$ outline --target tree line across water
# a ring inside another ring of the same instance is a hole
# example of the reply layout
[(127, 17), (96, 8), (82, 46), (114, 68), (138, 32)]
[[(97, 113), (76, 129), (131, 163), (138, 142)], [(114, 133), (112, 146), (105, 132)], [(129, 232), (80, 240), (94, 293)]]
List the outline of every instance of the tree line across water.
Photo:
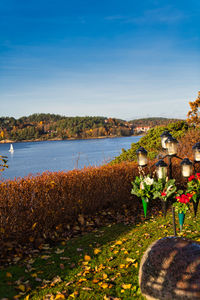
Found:
[(162, 125), (169, 123), (171, 119), (159, 118), (152, 118), (129, 121), (114, 118), (98, 117), (92, 117), (88, 116), (84, 117), (68, 117), (55, 114), (50, 114), (38, 113), (16, 119), (13, 117), (0, 117), (0, 141), (12, 140), (13, 141), (36, 140), (64, 139), (73, 138), (90, 138), (101, 137), (124, 136), (130, 136), (134, 134), (134, 128), (138, 126), (154, 126), (161, 123)]

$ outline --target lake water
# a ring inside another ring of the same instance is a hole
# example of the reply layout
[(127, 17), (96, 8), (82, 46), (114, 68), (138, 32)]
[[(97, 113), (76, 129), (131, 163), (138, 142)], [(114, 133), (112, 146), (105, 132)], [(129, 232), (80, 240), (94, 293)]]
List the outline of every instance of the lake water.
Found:
[(77, 168), (82, 168), (85, 166), (98, 166), (108, 162), (120, 154), (122, 148), (129, 149), (132, 143), (138, 142), (141, 136), (133, 136), (129, 137), (109, 138), (102, 139), (80, 140), (53, 141), (31, 142), (14, 143), (14, 154), (9, 153), (10, 144), (0, 144), (0, 155), (4, 155), (8, 157), (8, 162), (9, 168), (2, 173), (2, 178), (8, 178), (12, 179), (16, 177), (23, 177), (30, 174), (37, 174), (46, 171), (59, 171), (63, 170), (65, 171)]

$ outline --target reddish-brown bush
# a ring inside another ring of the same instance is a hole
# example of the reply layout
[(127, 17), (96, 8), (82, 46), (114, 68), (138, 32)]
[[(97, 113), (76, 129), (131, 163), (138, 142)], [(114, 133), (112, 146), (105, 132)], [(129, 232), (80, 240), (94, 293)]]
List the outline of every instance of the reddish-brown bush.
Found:
[(8, 240), (13, 238), (19, 241), (42, 235), (51, 236), (52, 232), (62, 223), (62, 226), (71, 225), (77, 218), (79, 214), (93, 214), (103, 209), (111, 207), (116, 208), (128, 203), (136, 201), (138, 204), (138, 200), (130, 195), (131, 187), (131, 182), (137, 173), (137, 167), (135, 163), (123, 163), (118, 165), (112, 166), (107, 165), (102, 167), (86, 168), (82, 170), (75, 170), (67, 172), (47, 172), (35, 177), (26, 177), (22, 179), (4, 181), (0, 183), (0, 237)]

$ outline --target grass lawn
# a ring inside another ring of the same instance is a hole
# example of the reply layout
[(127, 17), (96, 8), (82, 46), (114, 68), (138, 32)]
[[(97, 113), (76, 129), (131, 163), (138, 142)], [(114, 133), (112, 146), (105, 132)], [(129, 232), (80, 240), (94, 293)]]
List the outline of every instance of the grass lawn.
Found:
[[(64, 241), (52, 248), (47, 244), (43, 245), (41, 250), (21, 261), (17, 256), (15, 264), (5, 267), (0, 267), (0, 299), (6, 298), (11, 299), (71, 299), (75, 298), (80, 299), (144, 299), (141, 294), (138, 284), (138, 273), (140, 260), (144, 252), (151, 243), (157, 239), (167, 236), (173, 235), (172, 220), (171, 212), (169, 210), (166, 220), (161, 215), (156, 217), (152, 217), (144, 222), (136, 225), (115, 224), (100, 228), (94, 231), (72, 239), (69, 241)], [(200, 232), (199, 215), (194, 219), (193, 212), (187, 213), (184, 226), (182, 233), (183, 236), (199, 241), (200, 239)]]

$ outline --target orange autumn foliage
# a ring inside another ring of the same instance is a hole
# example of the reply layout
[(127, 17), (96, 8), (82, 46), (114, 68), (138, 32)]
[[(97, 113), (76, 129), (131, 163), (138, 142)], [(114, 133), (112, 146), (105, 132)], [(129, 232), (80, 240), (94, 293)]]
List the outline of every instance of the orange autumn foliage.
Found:
[(91, 215), (103, 209), (111, 207), (118, 208), (126, 203), (135, 201), (133, 197), (130, 193), (131, 189), (131, 182), (138, 172), (136, 163), (124, 163), (112, 166), (108, 165), (100, 167), (93, 167), (65, 172), (46, 172), (36, 177), (30, 176), (20, 179), (4, 181), (0, 182), (0, 239), (13, 239), (25, 242), (26, 240), (33, 241), (35, 237), (42, 236), (51, 237), (52, 233), (61, 228), (66, 228), (67, 225), (72, 225), (77, 220), (79, 215)]

